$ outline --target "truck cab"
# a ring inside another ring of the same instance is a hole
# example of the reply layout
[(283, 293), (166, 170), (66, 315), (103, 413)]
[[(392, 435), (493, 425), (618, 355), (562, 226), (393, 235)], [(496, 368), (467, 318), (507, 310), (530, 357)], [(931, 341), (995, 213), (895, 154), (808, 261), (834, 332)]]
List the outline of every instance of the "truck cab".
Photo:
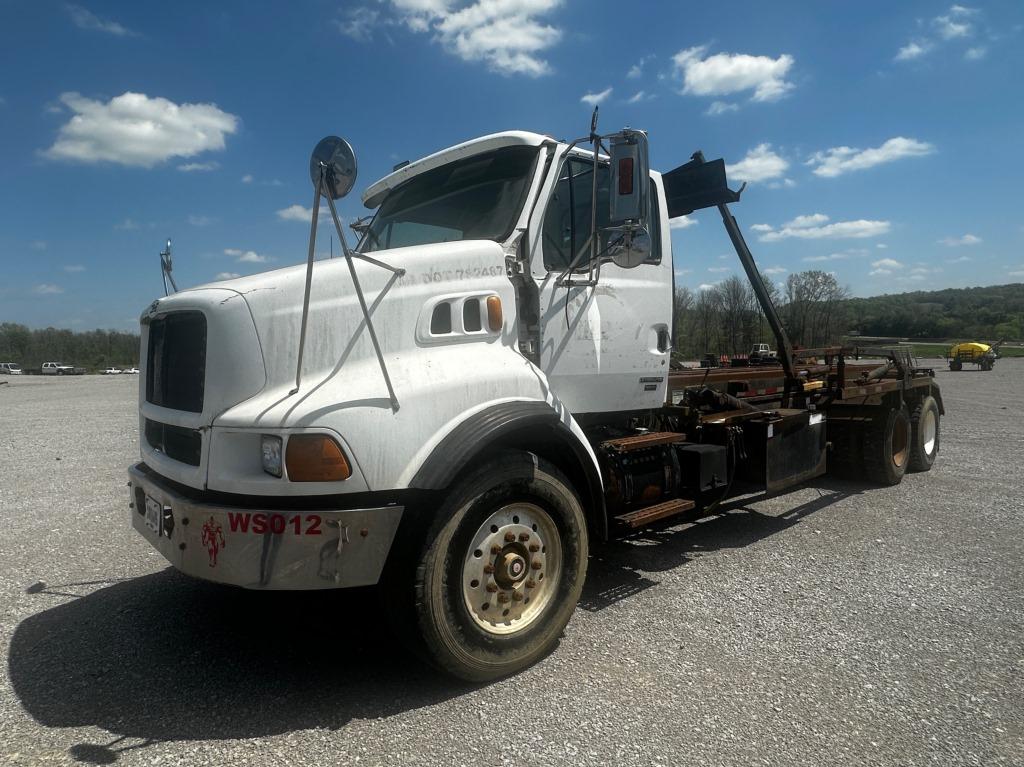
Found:
[[(662, 174), (647, 169), (645, 134), (628, 129), (593, 142), (593, 151), (537, 133), (510, 131), (467, 141), (400, 168), (365, 189), (363, 203), (375, 212), (355, 248), (339, 259), (314, 261), (315, 219), (306, 264), (181, 291), (153, 302), (142, 315), (139, 415), (141, 461), (129, 470), (131, 525), (178, 569), (199, 578), (252, 589), (322, 589), (378, 584), (417, 649), (434, 664), (464, 679), (486, 680), (514, 672), (549, 652), (576, 607), (592, 541), (698, 507), (728, 488), (735, 433), (723, 429), (718, 445), (693, 445), (680, 427), (681, 410), (667, 408), (673, 280), (668, 198)], [(355, 168), (354, 157), (336, 167), (313, 162), (315, 198), (327, 197), (339, 239), (346, 243), (330, 189)], [(815, 465), (824, 471), (824, 434), (821, 416), (803, 419)]]

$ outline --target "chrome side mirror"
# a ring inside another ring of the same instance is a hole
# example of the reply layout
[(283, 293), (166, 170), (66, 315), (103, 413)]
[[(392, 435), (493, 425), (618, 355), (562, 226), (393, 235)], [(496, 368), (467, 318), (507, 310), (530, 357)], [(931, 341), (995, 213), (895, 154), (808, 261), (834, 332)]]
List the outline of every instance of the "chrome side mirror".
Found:
[(609, 240), (607, 248), (607, 258), (620, 268), (629, 269), (637, 267), (647, 261), (651, 255), (652, 249), (652, 239), (646, 227), (613, 227), (605, 230), (609, 235)]
[(649, 168), (647, 135), (643, 132), (628, 128), (610, 137), (610, 221), (613, 225), (630, 222), (641, 227), (645, 226), (648, 213)]
[(324, 172), (322, 194), (336, 200), (346, 196), (354, 186), (357, 174), (357, 166), (355, 154), (348, 142), (338, 136), (327, 136), (318, 143), (313, 152), (310, 161), (310, 176), (315, 188), (320, 181), (322, 167)]

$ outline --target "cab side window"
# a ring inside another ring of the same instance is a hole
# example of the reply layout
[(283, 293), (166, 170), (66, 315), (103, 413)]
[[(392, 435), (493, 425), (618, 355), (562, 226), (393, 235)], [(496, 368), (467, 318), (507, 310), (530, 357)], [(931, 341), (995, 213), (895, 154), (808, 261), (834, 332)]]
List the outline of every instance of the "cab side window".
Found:
[[(543, 225), (543, 260), (545, 269), (551, 272), (565, 272), (572, 263), (575, 272), (589, 269), (591, 218), (591, 206), (593, 191), (593, 162), (578, 158), (572, 158), (563, 164), (555, 189), (546, 209)], [(609, 166), (599, 164), (598, 171), (597, 206), (598, 254), (601, 255), (607, 246), (608, 234), (602, 230), (609, 226)], [(645, 263), (661, 263), (660, 223), (655, 184), (650, 180), (650, 210), (649, 223), (653, 246), (650, 258)]]

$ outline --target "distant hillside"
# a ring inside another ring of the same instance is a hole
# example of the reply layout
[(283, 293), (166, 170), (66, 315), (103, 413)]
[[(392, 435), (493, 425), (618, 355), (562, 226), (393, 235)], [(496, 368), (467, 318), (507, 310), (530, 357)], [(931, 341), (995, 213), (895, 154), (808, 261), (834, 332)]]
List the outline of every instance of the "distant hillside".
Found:
[(847, 326), (863, 335), (904, 337), (926, 339), (963, 338), (990, 340), (1007, 339), (1024, 340), (1024, 282), (990, 287), (958, 288), (848, 299), (842, 303)]

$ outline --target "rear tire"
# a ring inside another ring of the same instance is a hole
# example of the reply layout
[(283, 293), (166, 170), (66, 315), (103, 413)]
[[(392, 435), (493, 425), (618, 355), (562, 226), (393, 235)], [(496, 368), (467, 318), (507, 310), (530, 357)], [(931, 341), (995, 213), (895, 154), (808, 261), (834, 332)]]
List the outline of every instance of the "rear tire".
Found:
[(902, 479), (909, 464), (911, 449), (911, 429), (909, 416), (906, 406), (902, 404), (897, 408), (889, 408), (878, 414), (867, 427), (864, 434), (863, 451), (863, 462), (867, 479), (878, 484), (890, 486), (898, 484)]
[(937, 401), (930, 395), (923, 398), (914, 409), (910, 417), (911, 427), (911, 450), (908, 470), (918, 472), (922, 472), (930, 470), (937, 456), (940, 445), (940, 414)]
[(537, 662), (556, 645), (576, 606), (585, 578), (588, 550), (586, 521), (582, 505), (569, 480), (552, 464), (530, 453), (510, 450), (499, 453), (471, 471), (450, 489), (426, 535), (413, 580), (412, 620), (417, 630), (420, 653), (442, 670), (467, 681), (484, 682), (510, 675)]

